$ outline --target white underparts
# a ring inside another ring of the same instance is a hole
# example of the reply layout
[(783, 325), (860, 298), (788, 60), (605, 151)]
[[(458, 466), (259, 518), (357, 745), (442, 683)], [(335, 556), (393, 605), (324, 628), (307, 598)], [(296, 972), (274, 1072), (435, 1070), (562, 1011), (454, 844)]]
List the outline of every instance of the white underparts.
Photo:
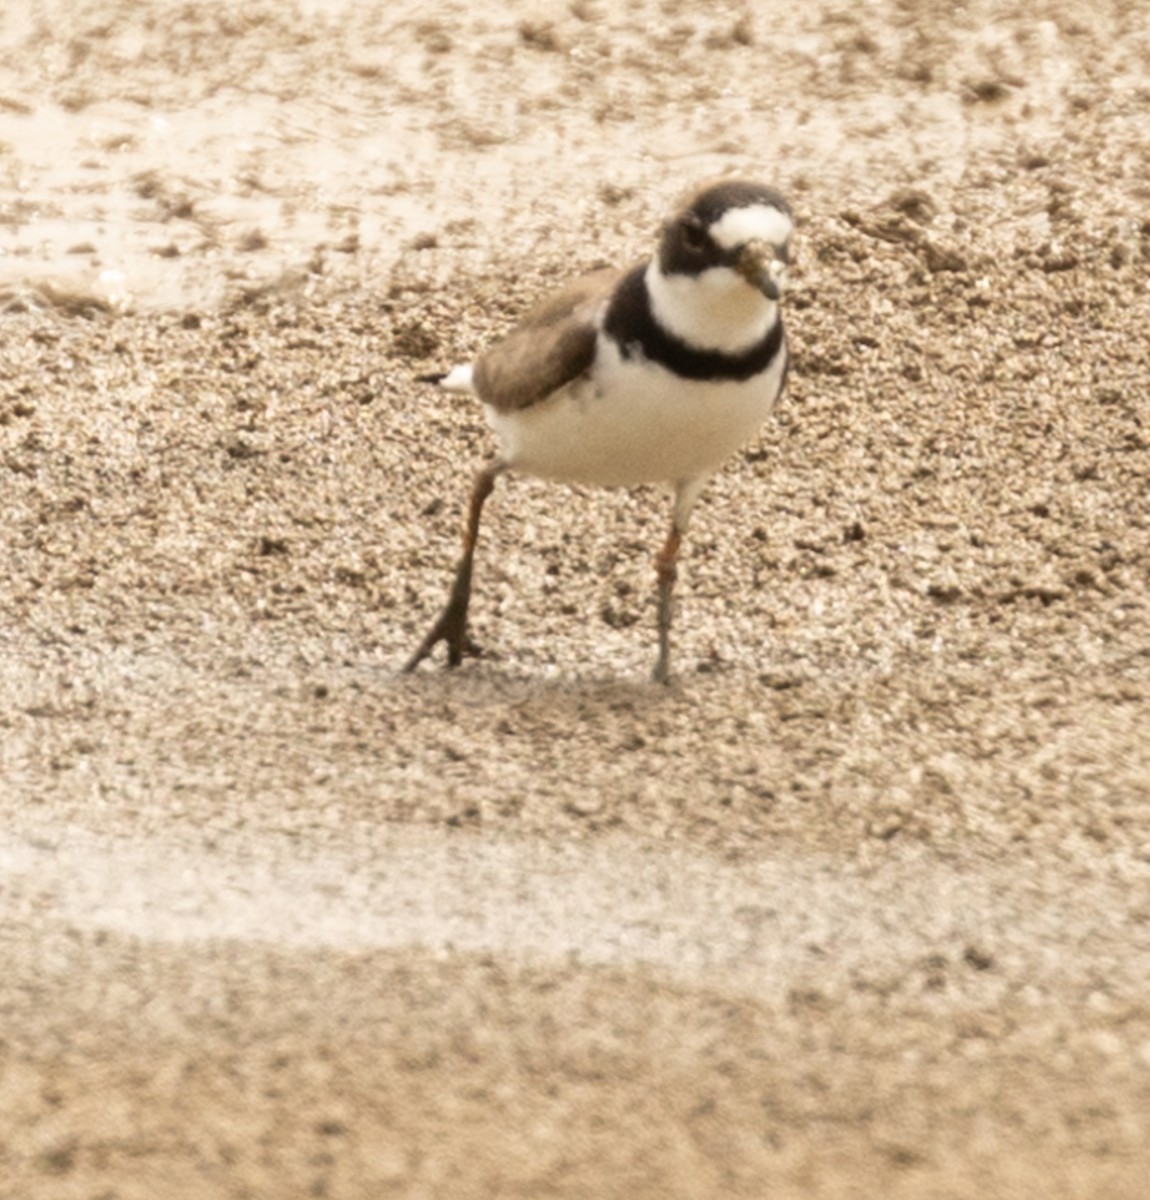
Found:
[[(709, 477), (732, 455), (752, 439), (769, 414), (780, 389), (786, 355), (782, 350), (762, 374), (747, 380), (688, 380), (645, 358), (623, 358), (614, 340), (600, 333), (592, 375), (525, 409), (501, 414), (489, 406), (486, 414), (498, 440), (501, 459), (514, 469), (538, 477), (573, 483), (612, 487), (661, 482), (681, 491), (683, 485)], [(683, 506), (684, 519), (698, 490), (694, 488)]]

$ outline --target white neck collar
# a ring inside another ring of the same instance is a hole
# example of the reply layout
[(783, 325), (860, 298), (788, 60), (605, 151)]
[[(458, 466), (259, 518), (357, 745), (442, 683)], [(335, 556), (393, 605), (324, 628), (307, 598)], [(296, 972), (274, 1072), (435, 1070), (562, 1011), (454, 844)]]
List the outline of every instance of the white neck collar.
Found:
[(667, 332), (693, 348), (729, 354), (738, 354), (761, 342), (776, 322), (778, 306), (728, 267), (713, 267), (697, 275), (663, 274), (656, 258), (647, 267), (645, 279), (654, 318)]

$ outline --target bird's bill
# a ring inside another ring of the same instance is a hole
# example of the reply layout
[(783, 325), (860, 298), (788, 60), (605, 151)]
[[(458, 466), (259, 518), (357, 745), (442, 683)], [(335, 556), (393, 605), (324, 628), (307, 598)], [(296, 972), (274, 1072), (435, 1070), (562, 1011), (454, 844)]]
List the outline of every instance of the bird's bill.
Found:
[(782, 296), (786, 265), (778, 255), (774, 246), (765, 241), (757, 240), (747, 243), (739, 256), (738, 265), (739, 273), (753, 286), (760, 290), (769, 300), (777, 302)]

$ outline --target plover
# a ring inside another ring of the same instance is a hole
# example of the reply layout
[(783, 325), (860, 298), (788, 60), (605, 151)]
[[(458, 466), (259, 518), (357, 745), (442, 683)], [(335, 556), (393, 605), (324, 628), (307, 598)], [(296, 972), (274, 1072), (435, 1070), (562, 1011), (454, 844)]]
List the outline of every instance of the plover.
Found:
[(794, 226), (793, 211), (777, 190), (748, 180), (727, 178), (696, 188), (664, 224), (654, 257), (625, 271), (603, 270), (579, 279), (542, 301), (511, 333), (470, 364), (434, 378), (447, 390), (478, 395), (497, 440), (497, 455), (478, 471), (470, 498), (461, 556), (446, 605), (403, 670), (410, 673), (443, 641), (449, 667), (480, 651), (468, 632), (468, 611), (481, 512), (499, 476), (508, 470), (560, 482), (609, 487), (662, 484), (674, 493), (670, 530), (656, 557), (658, 597), (658, 654), (652, 678), (663, 683), (669, 678), (673, 591), (679, 553), (693, 507), (713, 473), (754, 436), (771, 411), (784, 386), (789, 356), (779, 306)]

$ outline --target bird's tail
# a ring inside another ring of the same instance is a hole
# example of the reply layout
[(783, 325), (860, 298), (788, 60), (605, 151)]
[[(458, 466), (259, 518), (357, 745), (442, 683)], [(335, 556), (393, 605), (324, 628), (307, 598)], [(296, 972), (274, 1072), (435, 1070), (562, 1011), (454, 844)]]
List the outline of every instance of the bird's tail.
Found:
[(456, 365), (449, 372), (441, 372), (429, 373), (416, 376), (416, 381), (436, 384), (446, 391), (459, 394), (474, 394), (474, 389), (471, 364)]

